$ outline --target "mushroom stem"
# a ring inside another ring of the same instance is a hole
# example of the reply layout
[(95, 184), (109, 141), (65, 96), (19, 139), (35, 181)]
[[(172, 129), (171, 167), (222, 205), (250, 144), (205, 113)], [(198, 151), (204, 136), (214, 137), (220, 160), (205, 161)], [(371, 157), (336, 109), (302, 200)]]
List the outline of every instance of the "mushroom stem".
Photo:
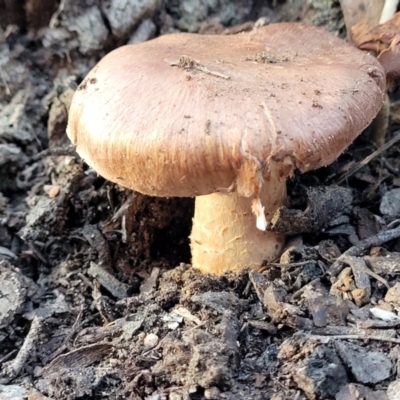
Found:
[[(205, 273), (220, 275), (229, 271), (238, 271), (246, 267), (254, 269), (260, 268), (264, 261), (274, 261), (280, 254), (286, 238), (283, 235), (269, 231), (261, 231), (256, 226), (256, 217), (252, 211), (252, 198), (243, 197), (234, 192), (232, 193), (217, 193), (196, 197), (192, 231), (191, 236), (192, 265)], [(286, 199), (286, 179), (276, 177), (264, 183), (259, 193), (259, 197), (264, 208), (266, 218), (269, 222), (277, 208), (284, 204)]]

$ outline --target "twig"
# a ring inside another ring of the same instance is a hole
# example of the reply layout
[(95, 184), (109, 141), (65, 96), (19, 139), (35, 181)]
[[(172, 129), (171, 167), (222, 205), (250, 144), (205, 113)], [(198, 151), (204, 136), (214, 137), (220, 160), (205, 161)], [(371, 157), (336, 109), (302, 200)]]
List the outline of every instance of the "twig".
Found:
[(18, 350), (14, 349), (8, 353), (1, 358), (0, 359), (0, 364), (2, 364), (12, 357), (17, 351)]
[(354, 269), (359, 269), (360, 271), (365, 273), (374, 278), (383, 284), (388, 290), (390, 287), (387, 281), (379, 275), (369, 269), (366, 264), (364, 260), (356, 258), (357, 257), (347, 255), (343, 255), (344, 257), (341, 256), (341, 261), (349, 265)]
[(11, 92), (6, 79), (1, 66), (0, 64), (0, 75), (3, 83), (5, 87), (6, 93), (8, 95), (12, 94), (11, 93)]
[(179, 60), (170, 62), (171, 67), (172, 66), (178, 66), (178, 67), (183, 69), (188, 70), (192, 68), (196, 69), (204, 73), (218, 77), (228, 80), (230, 79), (230, 77), (217, 71), (210, 70), (209, 68), (203, 65), (199, 62), (191, 59), (190, 57), (186, 56), (181, 56)]
[(268, 263), (267, 266), (273, 266), (282, 268), (291, 267), (295, 267), (307, 265), (311, 263), (315, 263), (317, 261), (313, 260), (309, 260), (307, 261), (303, 261), (291, 263)]
[(204, 66), (200, 64), (196, 64), (194, 67), (199, 70), (207, 74), (213, 75), (224, 79), (227, 80), (231, 79), (230, 78), (230, 77), (224, 74), (220, 73), (216, 71), (213, 71)]
[(52, 16), (49, 23), (49, 28), (53, 29), (57, 26), (58, 18), (63, 11), (65, 7), (67, 0), (61, 0), (58, 8), (54, 14)]
[(60, 347), (58, 347), (56, 351), (55, 351), (48, 357), (47, 358), (47, 362), (52, 360), (55, 358), (64, 351), (67, 346), (67, 344), (73, 335), (81, 325), (80, 323), (79, 325), (83, 312), (84, 308), (82, 305), (81, 308), (75, 321), (70, 331), (66, 337), (64, 339)]
[(308, 338), (317, 340), (326, 341), (330, 339), (339, 340), (373, 340), (393, 343), (400, 344), (400, 338), (395, 338), (385, 337), (373, 335), (369, 336), (365, 335), (334, 335), (330, 336), (314, 335), (309, 335)]
[(39, 337), (43, 327), (42, 322), (43, 322), (43, 318), (35, 316), (33, 320), (28, 334), (26, 337), (24, 342), (15, 359), (5, 363), (2, 368), (3, 378), (0, 378), (0, 383), (4, 384), (17, 377), (26, 362), (35, 348), (39, 340)]
[(69, 146), (59, 147), (53, 147), (42, 151), (34, 156), (34, 160), (36, 161), (40, 159), (45, 157), (58, 156), (69, 156), (79, 158), (78, 154), (75, 150), (75, 146), (71, 145), (67, 145)]
[(368, 156), (363, 160), (357, 163), (351, 168), (340, 178), (334, 183), (339, 184), (343, 182), (353, 175), (359, 170), (369, 163), (370, 161), (392, 146), (394, 144), (400, 141), (400, 131), (397, 131), (396, 134), (390, 141), (383, 145), (378, 149)]
[(294, 293), (292, 294), (291, 298), (292, 302), (294, 300), (298, 297), (308, 288), (319, 282), (320, 282), (321, 277), (318, 277), (308, 283), (302, 287)]
[(109, 291), (112, 295), (118, 299), (122, 299), (127, 297), (129, 295), (127, 294), (128, 286), (121, 282), (114, 276), (107, 271), (99, 265), (93, 262), (90, 262), (90, 267), (88, 270), (88, 274), (92, 277), (97, 279), (101, 285)]
[(348, 256), (358, 256), (366, 250), (371, 247), (380, 246), (385, 243), (392, 240), (396, 239), (400, 237), (400, 225), (399, 227), (381, 232), (376, 235), (360, 241), (357, 245), (350, 248), (340, 256), (335, 261), (328, 270), (327, 273), (333, 276), (337, 276), (343, 268), (343, 264), (342, 261)]

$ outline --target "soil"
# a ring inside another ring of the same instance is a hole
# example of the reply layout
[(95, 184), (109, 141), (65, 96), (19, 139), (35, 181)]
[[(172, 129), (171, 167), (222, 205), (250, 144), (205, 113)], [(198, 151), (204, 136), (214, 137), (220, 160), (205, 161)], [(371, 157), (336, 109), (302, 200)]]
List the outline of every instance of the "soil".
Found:
[(127, 43), (137, 43), (168, 32), (185, 31), (230, 34), (253, 28), (254, 24), (302, 20), (322, 26), (344, 38), (346, 34), (338, 1), (162, 0), (27, 0), (23, 2), (0, 0), (0, 400), (35, 399), (98, 400), (285, 399), (397, 399), (399, 390), (400, 262), (400, 201), (399, 98), (397, 86), (390, 88), (391, 120), (383, 138), (388, 144), (365, 161), (379, 142), (366, 132), (331, 166), (293, 178), (288, 182), (289, 206), (281, 210), (274, 225), (291, 236), (279, 262), (267, 265), (260, 271), (244, 271), (240, 275), (205, 276), (190, 267), (189, 237), (194, 206), (193, 199), (150, 198), (103, 180), (76, 155), (65, 134), (69, 105), (74, 91), (94, 64), (112, 49)]

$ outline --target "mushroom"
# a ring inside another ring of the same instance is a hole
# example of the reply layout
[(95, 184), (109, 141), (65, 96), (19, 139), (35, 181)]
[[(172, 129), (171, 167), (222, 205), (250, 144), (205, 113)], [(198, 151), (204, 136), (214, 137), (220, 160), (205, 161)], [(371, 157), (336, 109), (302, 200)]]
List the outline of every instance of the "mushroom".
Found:
[(102, 176), (125, 187), (153, 196), (196, 196), (191, 240), (192, 266), (206, 273), (221, 274), (227, 271), (239, 271), (245, 267), (256, 268), (280, 255), (285, 239), (281, 234), (267, 230), (274, 212), (286, 201), (286, 179), (297, 169), (302, 172), (328, 165), (335, 160), (371, 121), (381, 107), (385, 81), (383, 69), (375, 59), (320, 28), (300, 23), (280, 23), (232, 36), (199, 35), (184, 33), (166, 35), (144, 43), (120, 47), (107, 55), (97, 64), (79, 86), (71, 104), (67, 133), (82, 158)]

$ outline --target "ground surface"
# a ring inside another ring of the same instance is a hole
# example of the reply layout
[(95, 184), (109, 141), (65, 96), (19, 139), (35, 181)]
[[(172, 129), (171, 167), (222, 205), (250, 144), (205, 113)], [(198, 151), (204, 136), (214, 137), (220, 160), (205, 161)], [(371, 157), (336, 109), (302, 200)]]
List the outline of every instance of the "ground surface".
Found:
[[(65, 135), (68, 106), (73, 92), (92, 66), (107, 52), (120, 45), (179, 30), (221, 33), (227, 27), (233, 31), (251, 28), (247, 21), (271, 22), (303, 19), (345, 36), (339, 4), (332, 1), (270, 1), (187, 0), (77, 1), (26, 0), (26, 4), (0, 1), (0, 181), (0, 399), (144, 399), (153, 400), (205, 399), (382, 399), (396, 400), (400, 389), (398, 374), (400, 355), (397, 312), (400, 306), (400, 245), (397, 219), (400, 215), (400, 150), (394, 143), (359, 170), (356, 164), (377, 149), (365, 134), (331, 167), (291, 179), (289, 183), (290, 203), (291, 239), (279, 263), (267, 266), (262, 272), (245, 272), (239, 276), (205, 277), (191, 269), (188, 238), (193, 210), (192, 199), (153, 199), (124, 189), (101, 179), (74, 154)], [(386, 142), (399, 134), (399, 118), (393, 109), (391, 125), (386, 135)], [(396, 90), (391, 95), (392, 104), (396, 102)]]

